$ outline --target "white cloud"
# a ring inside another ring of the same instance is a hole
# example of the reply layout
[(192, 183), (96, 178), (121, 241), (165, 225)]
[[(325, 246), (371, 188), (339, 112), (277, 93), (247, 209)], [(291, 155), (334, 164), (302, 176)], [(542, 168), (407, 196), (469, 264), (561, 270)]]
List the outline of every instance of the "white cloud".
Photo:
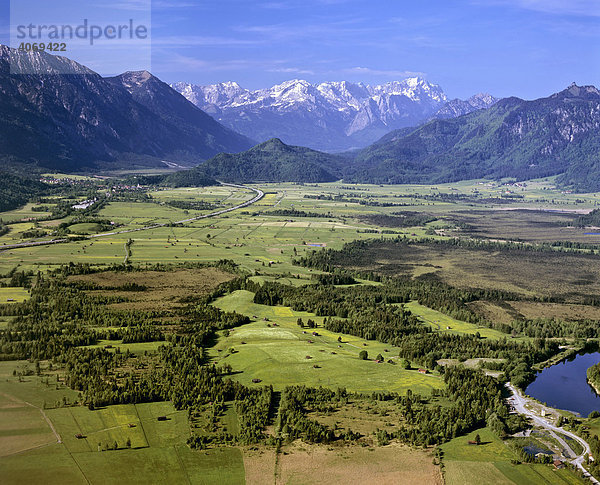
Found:
[(150, 9), (162, 9), (185, 8), (200, 7), (199, 3), (186, 0), (122, 0), (118, 1), (112, 0), (104, 0), (101, 2), (97, 2), (96, 6), (120, 10), (141, 11), (146, 11)]
[(366, 67), (351, 67), (353, 68), (344, 69), (341, 71), (347, 74), (358, 74), (380, 76), (395, 78), (422, 77), (426, 75), (425, 73), (405, 70), (388, 70), (374, 69)]
[(600, 2), (597, 0), (475, 0), (473, 3), (480, 5), (504, 5), (551, 14), (583, 16), (600, 16)]
[(155, 36), (153, 39), (153, 45), (156, 46), (182, 47), (213, 46), (246, 46), (260, 44), (264, 42), (257, 40), (253, 40), (241, 39), (230, 37), (200, 36)]
[(296, 74), (300, 74), (313, 75), (316, 73), (315, 72), (311, 70), (303, 69), (292, 67), (282, 67), (280, 68), (276, 68), (268, 69), (269, 72), (287, 73)]
[[(207, 60), (185, 55), (163, 51), (160, 56), (156, 56), (154, 64), (158, 71), (178, 71), (183, 70), (192, 72), (197, 71), (207, 71), (214, 72), (238, 70), (236, 71), (255, 70), (260, 70), (272, 72), (290, 72), (302, 73), (302, 70), (292, 71), (296, 68), (288, 68), (282, 67), (291, 62), (287, 60), (241, 59), (233, 59), (221, 61)], [(277, 71), (277, 69), (284, 69), (281, 71)], [(285, 69), (290, 69), (290, 71), (285, 71)]]
[(330, 22), (325, 20), (321, 23), (303, 24), (299, 25), (287, 23), (263, 25), (238, 26), (233, 29), (240, 32), (259, 35), (263, 38), (273, 41), (303, 40), (304, 39), (312, 41), (345, 43), (350, 39), (355, 43), (359, 43), (364, 35), (380, 33), (387, 28), (384, 26), (376, 25), (362, 26), (362, 19), (348, 19), (335, 22)]

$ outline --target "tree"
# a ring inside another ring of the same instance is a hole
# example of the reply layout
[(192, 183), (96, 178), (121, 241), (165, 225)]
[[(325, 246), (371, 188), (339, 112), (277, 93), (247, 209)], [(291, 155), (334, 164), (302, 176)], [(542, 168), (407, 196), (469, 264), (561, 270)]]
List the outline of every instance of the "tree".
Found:
[(407, 370), (411, 369), (411, 365), (409, 361), (406, 359), (402, 359), (401, 362), (401, 366), (402, 368)]
[(382, 362), (384, 361), (384, 359), (382, 355), (380, 354), (378, 354), (376, 358), (377, 361)]
[(131, 441), (129, 437), (128, 437), (126, 442), (126, 446), (127, 448), (131, 448)]
[(364, 360), (368, 360), (368, 352), (366, 350), (362, 350), (359, 354), (359, 359)]
[(476, 444), (479, 445), (481, 444), (481, 439), (479, 434), (476, 434), (475, 439)]

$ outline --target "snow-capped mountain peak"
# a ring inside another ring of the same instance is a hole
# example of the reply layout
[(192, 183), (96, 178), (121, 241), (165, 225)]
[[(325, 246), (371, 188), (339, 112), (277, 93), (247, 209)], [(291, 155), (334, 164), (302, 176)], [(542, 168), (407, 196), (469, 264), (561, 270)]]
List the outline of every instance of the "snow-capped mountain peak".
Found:
[[(224, 124), (260, 142), (274, 137), (281, 138), (285, 143), (325, 150), (340, 150), (367, 145), (393, 129), (416, 125), (432, 116), (446, 104), (447, 98), (441, 87), (421, 77), (413, 77), (377, 85), (370, 85), (345, 81), (331, 81), (314, 84), (302, 79), (293, 79), (265, 89), (249, 90), (232, 81), (205, 86), (182, 83), (172, 84), (173, 88), (182, 94), (189, 100)], [(479, 109), (480, 101), (474, 100), (472, 109)]]

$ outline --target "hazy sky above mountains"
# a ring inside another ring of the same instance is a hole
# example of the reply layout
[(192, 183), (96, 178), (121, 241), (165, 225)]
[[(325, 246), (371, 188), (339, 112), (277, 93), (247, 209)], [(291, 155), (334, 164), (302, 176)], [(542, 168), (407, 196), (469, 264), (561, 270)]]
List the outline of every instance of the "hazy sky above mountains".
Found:
[[(600, 0), (434, 0), (423, 1), (357, 0), (153, 0), (152, 25), (152, 72), (168, 82), (181, 81), (205, 84), (234, 80), (243, 86), (255, 89), (298, 77), (310, 81), (343, 80), (380, 83), (413, 75), (420, 75), (441, 85), (449, 97), (467, 97), (477, 92), (486, 91), (500, 97), (512, 95), (528, 98), (544, 96), (564, 88), (572, 82), (600, 85)], [(0, 10), (2, 43), (9, 43), (9, 0), (0, 0)], [(135, 7), (143, 0), (122, 0), (114, 5)]]

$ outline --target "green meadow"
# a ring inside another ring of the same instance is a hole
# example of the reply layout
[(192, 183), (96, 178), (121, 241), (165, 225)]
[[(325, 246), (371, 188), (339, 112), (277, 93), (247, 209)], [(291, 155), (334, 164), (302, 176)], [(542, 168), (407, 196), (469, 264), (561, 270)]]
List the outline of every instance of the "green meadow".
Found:
[[(542, 485), (567, 484), (582, 484), (586, 482), (576, 476), (568, 469), (554, 470), (552, 465), (514, 463), (518, 458), (516, 454), (488, 428), (483, 428), (464, 436), (458, 437), (440, 446), (443, 454), (445, 484), (450, 485), (460, 485), (468, 483), (475, 483), (483, 485), (509, 484), (538, 484)], [(470, 445), (467, 441), (473, 441), (478, 433), (481, 439), (481, 445)]]
[[(50, 376), (48, 385), (43, 377), (29, 376), (18, 379), (12, 376), (13, 369), (19, 370), (32, 366), (26, 362), (1, 362), (0, 367), (0, 465), (3, 483), (96, 484), (130, 483), (139, 484), (184, 483), (203, 484), (224, 483), (245, 484), (242, 452), (236, 448), (216, 448), (200, 452), (192, 450), (184, 443), (190, 431), (186, 411), (176, 411), (171, 403), (163, 402), (129, 405), (115, 405), (91, 411), (85, 407), (69, 405), (78, 395)], [(158, 421), (158, 416), (166, 416), (166, 421)]]
[[(232, 365), (234, 373), (233, 377), (245, 385), (272, 385), (278, 391), (289, 385), (323, 386), (333, 388), (344, 387), (351, 391), (358, 392), (390, 391), (404, 393), (409, 389), (428, 396), (432, 390), (444, 387), (440, 376), (420, 374), (417, 370), (405, 370), (387, 360), (397, 361), (397, 353), (392, 346), (351, 336), (334, 333), (319, 327), (313, 330), (319, 334), (314, 336), (311, 329), (301, 329), (297, 324), (297, 319), (302, 318), (305, 322), (310, 318), (321, 326), (323, 318), (307, 312), (297, 312), (288, 307), (278, 306), (272, 307), (253, 303), (253, 292), (238, 290), (216, 301), (215, 305), (223, 310), (241, 313), (253, 318), (254, 322), (229, 331), (227, 336), (222, 336), (210, 353), (216, 363)], [(368, 351), (369, 361), (359, 360), (358, 355), (363, 350)], [(381, 353), (386, 362), (376, 363), (375, 357)], [(261, 379), (261, 384), (253, 384), (252, 379)]]
[(0, 303), (22, 302), (29, 298), (29, 293), (26, 288), (18, 287), (0, 287)]
[[(214, 218), (127, 234), (107, 236), (52, 246), (35, 247), (4, 251), (0, 263), (0, 271), (5, 272), (18, 265), (25, 269), (42, 269), (72, 261), (108, 264), (122, 262), (125, 256), (123, 245), (129, 238), (133, 239), (131, 263), (151, 262), (212, 261), (223, 258), (233, 259), (245, 269), (266, 274), (296, 273), (309, 274), (308, 270), (291, 265), (291, 259), (320, 247), (339, 249), (345, 243), (353, 240), (395, 236), (400, 233), (410, 237), (434, 236), (441, 237), (475, 209), (482, 213), (481, 221), (490, 219), (484, 214), (499, 215), (508, 213), (504, 209), (525, 208), (539, 210), (579, 211), (592, 209), (600, 200), (596, 194), (565, 194), (553, 189), (552, 178), (527, 183), (527, 187), (512, 190), (523, 198), (508, 205), (493, 203), (508, 190), (498, 182), (470, 181), (450, 184), (386, 186), (368, 185), (345, 185), (337, 183), (307, 185), (289, 184), (259, 184), (266, 194), (262, 200), (250, 207)], [(175, 208), (166, 203), (173, 201), (203, 201), (223, 207), (235, 205), (252, 197), (250, 191), (222, 186), (213, 187), (165, 189), (148, 192), (152, 202), (112, 201), (99, 211), (98, 217), (114, 222), (118, 230), (139, 229), (154, 223), (169, 223), (197, 216), (208, 212)], [(392, 230), (392, 234), (381, 234), (381, 227), (369, 222), (368, 217), (380, 215), (392, 215), (399, 213), (426, 213), (438, 217), (438, 221), (419, 226)], [(8, 234), (0, 237), (0, 245), (22, 242), (21, 234), (34, 227), (32, 220), (10, 225)], [(32, 211), (30, 204), (21, 209), (0, 214), (0, 218), (6, 221), (16, 221), (49, 215)], [(277, 210), (294, 210), (326, 217), (294, 217), (270, 214)], [(577, 232), (573, 237), (589, 242), (600, 242), (600, 237)], [(94, 234), (97, 228), (87, 225), (75, 225), (75, 232)], [(39, 222), (48, 231), (68, 219)], [(443, 199), (443, 194), (470, 198)], [(535, 227), (523, 219), (520, 227)], [(480, 229), (493, 235), (493, 226)], [(548, 212), (538, 212), (544, 216), (557, 218)], [(502, 232), (504, 222), (500, 221), (497, 230)], [(529, 233), (518, 233), (527, 239)]]
[(477, 325), (455, 319), (437, 311), (424, 306), (415, 301), (404, 304), (405, 308), (415, 315), (422, 321), (431, 328), (436, 331), (445, 332), (455, 334), (466, 334), (473, 335), (478, 333), (483, 338), (498, 339), (507, 337), (506, 334), (491, 328)]
[[(204, 202), (228, 208), (253, 197), (251, 192), (224, 186), (151, 190), (146, 201), (111, 200), (94, 217), (114, 222), (115, 230), (132, 230), (159, 223), (168, 226), (122, 234), (105, 235), (62, 244), (1, 251), (0, 274), (7, 275), (13, 269), (43, 271), (73, 262), (102, 266), (124, 262), (127, 241), (131, 240), (129, 262), (135, 265), (190, 262), (208, 263), (230, 258), (257, 283), (272, 281), (297, 286), (311, 284), (317, 271), (294, 265), (293, 260), (321, 248), (341, 249), (346, 242), (402, 236), (413, 238), (485, 237), (492, 239), (510, 238), (536, 242), (559, 239), (600, 243), (600, 237), (565, 225), (579, 213), (593, 209), (600, 201), (599, 194), (568, 194), (555, 190), (552, 177), (517, 188), (480, 180), (448, 184), (391, 186), (330, 184), (257, 184), (267, 195), (256, 204), (221, 216), (176, 225), (170, 223), (202, 215), (213, 210), (185, 210), (171, 206), (170, 202)], [(42, 362), (45, 377), (17, 374), (33, 368), (32, 362), (0, 362), (0, 480), (9, 483), (245, 483), (248, 450), (234, 447), (194, 451), (185, 444), (191, 430), (186, 413), (165, 402), (111, 406), (94, 410), (70, 405), (79, 395), (56, 378), (57, 373)], [(331, 332), (322, 327), (323, 317), (285, 307), (254, 304), (252, 292), (238, 290), (215, 301), (215, 307), (249, 316), (253, 323), (220, 333), (208, 353), (212, 363), (232, 366), (230, 378), (252, 387), (271, 385), (278, 391), (289, 385), (343, 387), (356, 392), (392, 391), (404, 394), (409, 390), (426, 396), (444, 386), (441, 376), (403, 369), (397, 363), (398, 349), (383, 343)], [(542, 465), (513, 465), (514, 453), (487, 429), (481, 429), (482, 446), (467, 445), (475, 432), (442, 445), (446, 484), (582, 484), (572, 473)], [(50, 234), (59, 224), (72, 221), (73, 216), (49, 221), (34, 221), (51, 213), (34, 211), (35, 203), (0, 215), (0, 219), (10, 223), (8, 233), (0, 237), (0, 246), (28, 241), (23, 235), (38, 225)], [(435, 331), (462, 334), (479, 334), (482, 338), (499, 339), (507, 334), (457, 320), (412, 301), (404, 306)], [(411, 227), (383, 227), (374, 222), (373, 216), (405, 217), (407, 213), (431, 215), (438, 220)], [(131, 343), (102, 340), (95, 347), (110, 345), (113, 352), (154, 353), (163, 342)], [(441, 255), (438, 266), (421, 264), (409, 276), (443, 274), (453, 268)], [(23, 288), (0, 287), (0, 303), (26, 300), (30, 294)], [(256, 458), (250, 461), (254, 475), (272, 482), (276, 461), (261, 469)], [(96, 235), (101, 228), (94, 222), (82, 222), (71, 226), (71, 233)], [(500, 270), (480, 276), (477, 282), (494, 280), (495, 286), (511, 289)], [(238, 430), (238, 419), (230, 403), (223, 418), (227, 430)], [(448, 273), (449, 284), (458, 284), (461, 276), (473, 282), (473, 271)], [(297, 318), (312, 319), (319, 325), (314, 331), (297, 326)], [(508, 191), (520, 198), (498, 202)], [(0, 328), (5, 328), (13, 317), (0, 317)], [(357, 358), (362, 349), (368, 351), (368, 361)], [(308, 458), (304, 466), (316, 475)], [(505, 265), (512, 282), (515, 271)], [(522, 267), (521, 261), (513, 261), (514, 269)], [(304, 483), (292, 476), (289, 483)], [(546, 211), (566, 211), (559, 216)], [(374, 362), (380, 353), (385, 362)], [(465, 365), (478, 365), (474, 358)], [(505, 209), (530, 209), (525, 212)], [(522, 280), (531, 281), (529, 273)]]

